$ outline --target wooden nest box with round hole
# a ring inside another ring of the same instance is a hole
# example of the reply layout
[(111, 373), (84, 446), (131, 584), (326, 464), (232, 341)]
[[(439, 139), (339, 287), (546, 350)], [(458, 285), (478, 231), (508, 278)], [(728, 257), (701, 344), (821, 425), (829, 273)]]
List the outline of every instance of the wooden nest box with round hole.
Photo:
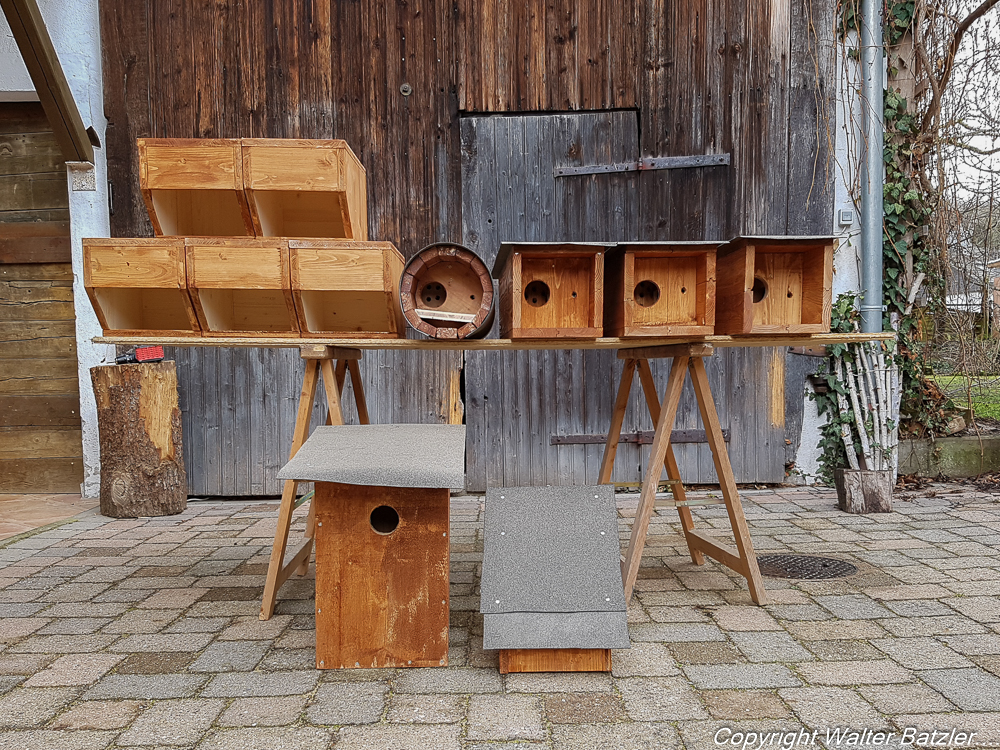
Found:
[(492, 280), (489, 271), (483, 262), (474, 252), (463, 246), (452, 243), (436, 243), (423, 248), (410, 259), (403, 270), (399, 286), (400, 302), (404, 316), (411, 327), (433, 338), (444, 339), (469, 339), (482, 338), (488, 334), (493, 324), (495, 299)]

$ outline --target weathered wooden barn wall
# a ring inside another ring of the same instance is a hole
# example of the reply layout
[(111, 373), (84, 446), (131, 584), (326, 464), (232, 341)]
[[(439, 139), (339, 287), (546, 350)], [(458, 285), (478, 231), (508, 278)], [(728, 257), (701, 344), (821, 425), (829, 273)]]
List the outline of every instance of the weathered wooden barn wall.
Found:
[(69, 240), (69, 203), (65, 162), (40, 104), (33, 102), (0, 104), (0, 493), (79, 493), (83, 474), (74, 312)]
[[(143, 235), (150, 231), (137, 182), (135, 137), (344, 137), (368, 169), (370, 235), (395, 242), (407, 256), (431, 241), (460, 239), (469, 233), (463, 214), (462, 122), (474, 115), (619, 110), (636, 112), (638, 152), (631, 157), (731, 153), (731, 167), (644, 172), (634, 176), (634, 225), (622, 230), (641, 239), (726, 237), (741, 233), (828, 233), (832, 216), (828, 145), (829, 83), (832, 79), (832, 4), (811, 0), (703, 0), (625, 0), (617, 3), (541, 2), (407, 2), (271, 0), (225, 0), (194, 4), (173, 0), (106, 0), (102, 5), (109, 167), (114, 191), (112, 227), (116, 236)], [(195, 355), (177, 349), (186, 421), (186, 460), (195, 493), (244, 494), (278, 491), (272, 470), (284, 460), (281, 436), (290, 434), (295, 392), (295, 358), (287, 353)], [(379, 353), (365, 357), (364, 373), (376, 421), (444, 421), (452, 407), (447, 393), (465, 359), (456, 354)], [(740, 481), (778, 481), (784, 475), (784, 389), (759, 387), (754, 378), (783, 385), (784, 353), (768, 351), (716, 358), (714, 386), (739, 377), (761, 417), (742, 415), (746, 443), (773, 446), (740, 463)], [(532, 473), (516, 463), (530, 460), (520, 444), (489, 445), (482, 434), (470, 437), (470, 468), (485, 463), (471, 451), (503, 450), (511, 456), (503, 481)], [(463, 383), (468, 400), (489, 390), (470, 367)], [(513, 366), (510, 377), (531, 384), (531, 363)], [(257, 405), (244, 409), (227, 405), (226, 389)], [(201, 423), (232, 425), (215, 437), (201, 430)], [(487, 474), (474, 469), (469, 486), (482, 488)], [(597, 414), (611, 405), (613, 386), (603, 403), (588, 405)], [(583, 469), (574, 469), (565, 481), (584, 481)], [(578, 227), (569, 223), (562, 239), (575, 239)], [(267, 430), (275, 440), (251, 437)], [(221, 465), (236, 461), (230, 477)]]

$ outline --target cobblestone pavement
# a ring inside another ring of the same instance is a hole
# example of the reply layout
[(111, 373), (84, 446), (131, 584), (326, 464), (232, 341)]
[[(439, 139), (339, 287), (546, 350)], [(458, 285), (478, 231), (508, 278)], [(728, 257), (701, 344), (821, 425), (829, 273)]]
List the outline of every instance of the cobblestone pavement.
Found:
[[(633, 648), (615, 653), (613, 673), (499, 675), (497, 652), (483, 651), (477, 587), (482, 546), (482, 500), (465, 496), (452, 502), (452, 586), (449, 667), (440, 669), (316, 671), (314, 665), (313, 579), (294, 579), (283, 587), (276, 616), (264, 623), (257, 616), (277, 507), (274, 503), (192, 502), (184, 514), (166, 518), (112, 521), (90, 512), (71, 523), (0, 545), (0, 750), (97, 750), (105, 748), (197, 748), (201, 750), (292, 750), (321, 748), (391, 750), (634, 750), (729, 747), (999, 747), (1000, 736), (1000, 503), (996, 496), (938, 483), (884, 515), (852, 516), (837, 511), (831, 491), (794, 488), (742, 493), (757, 552), (788, 551), (835, 555), (860, 567), (854, 578), (812, 582), (766, 579), (771, 601), (765, 608), (752, 605), (742, 579), (710, 561), (702, 568), (690, 564), (673, 508), (663, 507), (654, 518), (630, 617)], [(619, 495), (620, 531), (626, 540), (638, 496)], [(701, 523), (725, 529), (724, 509), (712, 505), (695, 511)], [(887, 744), (877, 730), (894, 733)]]

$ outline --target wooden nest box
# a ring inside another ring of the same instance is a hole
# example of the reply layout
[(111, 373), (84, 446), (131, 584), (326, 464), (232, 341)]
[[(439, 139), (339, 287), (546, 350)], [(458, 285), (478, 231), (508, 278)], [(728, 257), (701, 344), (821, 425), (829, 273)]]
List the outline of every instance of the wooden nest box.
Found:
[(605, 334), (614, 337), (669, 336), (682, 335), (689, 336), (712, 335), (715, 329), (716, 305), (715, 259), (718, 242), (649, 242), (620, 244), (608, 252), (605, 261)]
[(84, 284), (105, 335), (128, 335), (153, 331), (169, 336), (198, 336), (201, 330), (188, 293), (184, 240), (168, 238), (152, 239), (98, 239), (83, 239)]
[(501, 308), (501, 336), (507, 338), (597, 338), (603, 335), (603, 315), (604, 255), (607, 245), (594, 243), (523, 243), (502, 243), (493, 268), (493, 277), (498, 279)]
[(398, 338), (403, 336), (405, 324), (398, 300), (398, 286), (404, 260), (398, 250), (389, 242), (356, 242), (329, 240), (289, 240), (292, 291), (303, 337)]
[(367, 240), (367, 210), (366, 173), (359, 160), (343, 140), (243, 139), (242, 144), (243, 173), (254, 233), (263, 237), (333, 238), (357, 240)]
[(140, 186), (155, 234), (159, 236), (253, 236), (254, 232), (244, 190), (241, 143), (239, 139), (138, 139)]
[(186, 240), (188, 285), (201, 327), (206, 336), (251, 336), (298, 335), (298, 326), (290, 288), (287, 241), (227, 238), (197, 238)]
[(717, 298), (716, 333), (725, 335), (783, 333), (803, 334), (829, 332), (830, 327), (833, 254), (837, 239), (829, 237), (739, 237), (720, 247), (717, 256)]
[(449, 339), (480, 338), (488, 334), (492, 326), (495, 308), (493, 284), (489, 270), (475, 252), (463, 246), (451, 243), (437, 243), (425, 247), (411, 258), (404, 268), (400, 285), (400, 299), (404, 316), (412, 328), (434, 338)]

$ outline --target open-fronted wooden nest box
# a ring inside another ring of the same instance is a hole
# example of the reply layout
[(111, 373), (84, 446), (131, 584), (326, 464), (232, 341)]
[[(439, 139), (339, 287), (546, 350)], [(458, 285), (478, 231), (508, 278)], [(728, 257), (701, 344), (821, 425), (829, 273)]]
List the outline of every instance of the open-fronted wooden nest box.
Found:
[(480, 338), (488, 334), (493, 324), (495, 305), (493, 285), (489, 270), (475, 252), (463, 246), (451, 243), (435, 243), (424, 248), (410, 258), (403, 270), (400, 286), (400, 300), (404, 316), (412, 328), (434, 338), (447, 339)]
[(275, 237), (327, 238), (367, 240), (367, 211), (366, 172), (359, 160), (343, 140), (244, 139), (242, 143), (243, 175), (254, 231), (258, 236)]
[(689, 335), (712, 335), (715, 329), (715, 255), (719, 242), (650, 242), (619, 244), (607, 253), (605, 260), (605, 332), (607, 336), (624, 337)]
[(603, 335), (603, 317), (604, 253), (610, 245), (594, 243), (523, 243), (502, 243), (493, 268), (493, 277), (498, 279), (501, 314), (501, 336), (507, 338), (596, 338)]
[(828, 333), (830, 328), (833, 253), (838, 240), (830, 237), (739, 237), (720, 247), (717, 253), (717, 298), (716, 333), (725, 335), (771, 333)]
[(138, 139), (140, 186), (156, 236), (254, 236), (254, 231), (244, 190), (241, 141), (237, 139)]
[(397, 295), (404, 261), (398, 250), (389, 242), (360, 242), (329, 240), (288, 240), (292, 291), (303, 337), (399, 338), (404, 336), (406, 325)]
[(106, 336), (154, 332), (174, 336), (194, 336), (200, 334), (200, 328), (188, 293), (186, 281), (184, 240), (168, 238), (156, 239), (98, 239), (83, 239), (84, 285)]
[(235, 335), (248, 336), (299, 335), (299, 329), (291, 292), (288, 245), (287, 240), (274, 240), (227, 238), (189, 238), (186, 242), (186, 258), (188, 286), (201, 328), (206, 336), (220, 336)]

